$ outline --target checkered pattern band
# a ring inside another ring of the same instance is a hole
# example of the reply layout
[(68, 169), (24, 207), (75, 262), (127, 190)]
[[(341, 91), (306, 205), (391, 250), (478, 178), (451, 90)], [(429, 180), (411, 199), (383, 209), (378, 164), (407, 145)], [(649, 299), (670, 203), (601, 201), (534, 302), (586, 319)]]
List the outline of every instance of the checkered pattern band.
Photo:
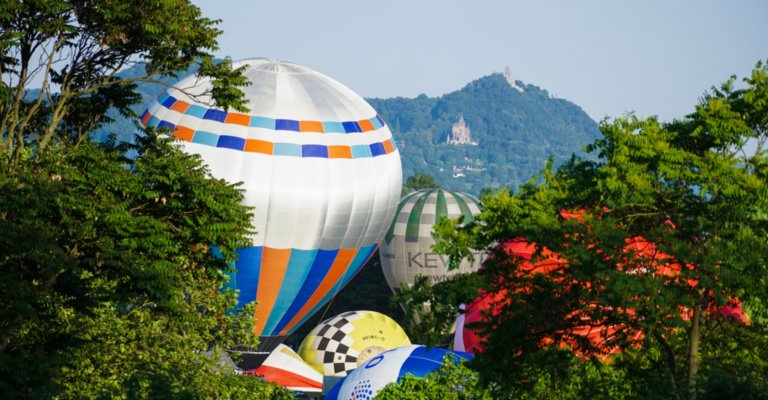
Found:
[(351, 322), (360, 318), (357, 312), (352, 311), (340, 314), (330, 321), (322, 326), (314, 340), (313, 347), (316, 348), (316, 359), (322, 360), (325, 375), (337, 375), (341, 373), (349, 371), (357, 367), (357, 359), (360, 353), (353, 348), (353, 340), (348, 334), (355, 329)]

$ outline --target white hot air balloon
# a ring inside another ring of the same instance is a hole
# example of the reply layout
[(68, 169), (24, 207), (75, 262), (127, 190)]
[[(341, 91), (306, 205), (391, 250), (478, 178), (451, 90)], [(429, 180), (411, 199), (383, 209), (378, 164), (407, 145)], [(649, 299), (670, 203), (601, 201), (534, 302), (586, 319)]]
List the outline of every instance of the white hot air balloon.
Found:
[(249, 109), (244, 114), (211, 106), (211, 79), (193, 75), (181, 80), (159, 97), (142, 116), (142, 123), (151, 127), (168, 127), (186, 152), (199, 154), (215, 176), (232, 183), (244, 182), (244, 204), (254, 207), (252, 246), (239, 250), (236, 272), (230, 284), (239, 290), (239, 304), (258, 301), (255, 317), (255, 332), (266, 346), (266, 353), (332, 298), (355, 274), (377, 249), (395, 213), (402, 184), (401, 160), (390, 131), (382, 119), (366, 101), (339, 82), (301, 65), (268, 59), (250, 59), (232, 63), (234, 68), (244, 67), (243, 74), (251, 84), (243, 88)]
[(431, 234), (436, 223), (443, 218), (456, 219), (462, 217), (464, 223), (471, 222), (480, 211), (479, 200), (472, 196), (462, 192), (439, 189), (426, 189), (410, 193), (403, 197), (399, 205), (397, 214), (388, 231), (379, 253), (385, 278), (392, 291), (396, 294), (400, 293), (403, 287), (408, 288), (414, 284), (416, 277), (423, 276), (434, 282), (438, 282), (459, 273), (475, 272), (486, 257), (485, 252), (475, 252), (473, 262), (465, 258), (454, 270), (449, 270), (449, 260), (447, 256), (435, 253), (432, 248), (435, 242)]

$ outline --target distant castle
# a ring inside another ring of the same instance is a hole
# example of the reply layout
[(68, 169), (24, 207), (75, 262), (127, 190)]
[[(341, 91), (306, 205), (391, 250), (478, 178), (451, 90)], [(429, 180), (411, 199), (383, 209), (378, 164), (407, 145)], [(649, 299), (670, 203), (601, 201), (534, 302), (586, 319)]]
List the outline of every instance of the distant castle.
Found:
[(460, 115), (459, 120), (455, 123), (452, 126), (451, 134), (447, 139), (446, 143), (456, 145), (478, 145), (478, 143), (471, 140), (471, 134), (470, 130), (465, 121), (462, 114)]
[(518, 92), (523, 93), (524, 91), (525, 90), (521, 87), (517, 86), (515, 81), (512, 76), (510, 67), (505, 65), (505, 69), (504, 76), (506, 80), (512, 88), (516, 89)]

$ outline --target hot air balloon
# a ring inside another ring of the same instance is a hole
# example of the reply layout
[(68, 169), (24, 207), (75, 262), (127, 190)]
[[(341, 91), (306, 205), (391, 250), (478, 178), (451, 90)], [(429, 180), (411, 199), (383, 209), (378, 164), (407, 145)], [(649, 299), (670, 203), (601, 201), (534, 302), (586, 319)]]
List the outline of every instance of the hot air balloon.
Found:
[(308, 364), (326, 376), (343, 376), (367, 360), (385, 351), (411, 343), (405, 332), (394, 320), (383, 314), (371, 311), (350, 311), (338, 315), (322, 322), (310, 332), (299, 347), (299, 354)]
[(468, 360), (472, 358), (471, 354), (436, 348), (428, 348), (422, 345), (409, 345), (390, 350), (371, 359), (351, 372), (331, 389), (325, 396), (325, 400), (344, 399), (371, 399), (389, 383), (397, 382), (408, 374), (418, 377), (423, 377), (429, 373), (440, 368), (445, 357), (448, 356), (454, 358), (455, 363), (461, 360)]
[(266, 381), (280, 385), (290, 390), (308, 393), (322, 391), (323, 377), (320, 373), (305, 363), (292, 349), (287, 346), (280, 344), (273, 350), (263, 363), (257, 369), (253, 370), (244, 371), (243, 375), (249, 375), (260, 376)]
[(396, 217), (386, 234), (379, 253), (384, 274), (390, 288), (396, 294), (401, 292), (402, 287), (409, 287), (414, 284), (416, 276), (424, 276), (434, 282), (438, 282), (456, 274), (476, 271), (486, 257), (485, 253), (475, 252), (473, 262), (465, 258), (456, 269), (450, 271), (448, 257), (434, 252), (431, 247), (435, 242), (431, 235), (434, 225), (443, 218), (455, 219), (462, 217), (464, 223), (471, 222), (480, 211), (478, 199), (465, 193), (441, 189), (427, 189), (414, 192), (404, 196), (400, 202)]
[(170, 129), (184, 151), (200, 155), (214, 176), (232, 183), (243, 182), (244, 204), (254, 208), (252, 246), (241, 249), (230, 284), (239, 291), (239, 306), (255, 300), (258, 304), (254, 317), (254, 333), (260, 337), (262, 360), (280, 341), (332, 298), (360, 269), (377, 249), (395, 213), (402, 183), (401, 161), (390, 131), (376, 111), (362, 98), (335, 80), (301, 65), (269, 59), (250, 59), (232, 63), (234, 68), (241, 68), (250, 85), (243, 88), (249, 110), (244, 113), (232, 112), (211, 106), (211, 79), (192, 75), (181, 80), (159, 97), (143, 115), (141, 121), (146, 126)]

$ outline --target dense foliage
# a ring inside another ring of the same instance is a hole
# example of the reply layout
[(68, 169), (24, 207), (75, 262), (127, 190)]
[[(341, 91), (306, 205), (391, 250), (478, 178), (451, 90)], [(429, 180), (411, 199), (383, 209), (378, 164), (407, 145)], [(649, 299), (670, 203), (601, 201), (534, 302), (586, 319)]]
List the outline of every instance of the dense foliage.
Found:
[(234, 294), (220, 292), (225, 279), (226, 260), (213, 257), (207, 245), (214, 242), (230, 260), (234, 249), (243, 245), (250, 230), (250, 211), (239, 205), (242, 194), (237, 188), (210, 177), (197, 158), (185, 154), (153, 133), (138, 142), (136, 159), (125, 159), (118, 149), (85, 144), (77, 147), (53, 145), (57, 151), (23, 162), (0, 176), (0, 255), (0, 383), (1, 391), (10, 397), (138, 397), (142, 398), (219, 397), (232, 392), (222, 382), (233, 379), (224, 375), (226, 367), (217, 367), (223, 349), (252, 341), (250, 307), (234, 315), (226, 312), (236, 303)]
[[(533, 85), (525, 85), (522, 93), (512, 88), (501, 74), (492, 74), (472, 82), (460, 90), (435, 98), (422, 95), (416, 98), (367, 99), (370, 103), (387, 122), (392, 130), (402, 156), (404, 176), (410, 176), (419, 173), (434, 176), (439, 184), (445, 188), (479, 194), (482, 189), (494, 187), (517, 187), (542, 168), (551, 155), (559, 165), (574, 153), (580, 153), (583, 145), (591, 142), (599, 136), (597, 124), (579, 107), (568, 101), (552, 97), (548, 92)], [(478, 146), (446, 144), (452, 126), (462, 115), (471, 131), (472, 140), (478, 142)], [(454, 166), (460, 172), (465, 176), (454, 177)]]
[(464, 362), (457, 363), (447, 356), (440, 368), (420, 378), (409, 374), (396, 383), (391, 383), (377, 393), (375, 399), (382, 400), (400, 400), (404, 399), (437, 400), (492, 400), (491, 391), (481, 384), (476, 372), (468, 368)]
[[(598, 158), (591, 160), (573, 159), (556, 170), (550, 167), (516, 192), (501, 190), (483, 196), (484, 210), (473, 224), (461, 229), (453, 222), (445, 222), (438, 227), (442, 250), (454, 257), (466, 256), (469, 248), (487, 248), (495, 253), (484, 265), (478, 285), (486, 291), (502, 295), (492, 317), (477, 327), (486, 340), (483, 351), (473, 362), (483, 379), (506, 388), (513, 397), (528, 396), (543, 388), (561, 392), (575, 377), (561, 372), (570, 370), (572, 363), (603, 362), (606, 349), (617, 345), (623, 352), (610, 358), (613, 372), (628, 378), (616, 381), (617, 397), (666, 398), (713, 398), (735, 396), (742, 398), (764, 398), (768, 390), (768, 362), (765, 358), (768, 334), (768, 267), (764, 259), (768, 251), (768, 227), (765, 210), (768, 206), (768, 165), (763, 147), (768, 137), (768, 66), (760, 63), (738, 89), (735, 77), (705, 95), (693, 113), (674, 123), (661, 124), (654, 118), (642, 120), (630, 115), (601, 123), (602, 137), (588, 147)], [(555, 253), (564, 263), (546, 272), (528, 273), (522, 260), (503, 251), (503, 243), (521, 237), (539, 246), (532, 263), (544, 258), (543, 249)], [(466, 288), (478, 279), (458, 280), (434, 286), (422, 285), (420, 301), (444, 302), (439, 290), (445, 284), (463, 288), (467, 302)], [(573, 333), (586, 324), (606, 328), (601, 341), (595, 342)], [(654, 245), (653, 257), (628, 245), (638, 241)], [(443, 322), (453, 320), (459, 302), (453, 301), (443, 314)], [(742, 308), (747, 316), (734, 316), (732, 310)], [(432, 327), (438, 333), (445, 325)]]
[[(236, 375), (222, 352), (236, 344), (252, 344), (251, 317), (253, 305), (233, 313), (235, 294), (222, 291), (228, 263), (251, 232), (249, 210), (240, 205), (242, 194), (237, 187), (212, 178), (197, 157), (188, 156), (154, 132), (145, 133), (132, 148), (90, 142), (93, 131), (116, 116), (135, 117), (132, 108), (141, 98), (136, 85), (161, 82), (162, 76), (197, 65), (201, 73), (219, 79), (211, 94), (219, 106), (242, 109), (241, 76), (226, 62), (215, 64), (209, 52), (216, 49), (216, 22), (200, 16), (200, 10), (185, 0), (136, 1), (12, 0), (0, 3), (0, 183), (0, 341), (0, 391), (4, 398), (287, 398), (287, 392), (256, 379)], [(209, 244), (216, 244), (224, 258), (213, 257)], [(132, 65), (131, 73), (118, 76), (118, 72)], [(137, 130), (132, 122), (128, 136)]]

